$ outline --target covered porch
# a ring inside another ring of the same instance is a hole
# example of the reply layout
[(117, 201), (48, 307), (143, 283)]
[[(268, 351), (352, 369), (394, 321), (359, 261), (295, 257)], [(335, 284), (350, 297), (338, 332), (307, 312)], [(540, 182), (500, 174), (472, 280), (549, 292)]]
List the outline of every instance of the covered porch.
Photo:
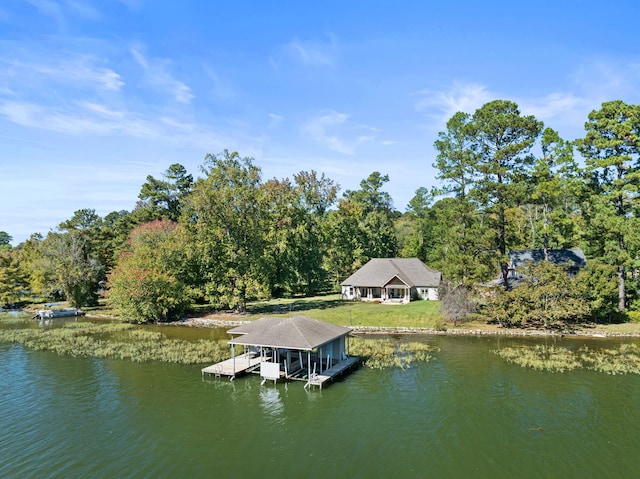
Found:
[(387, 304), (404, 304), (409, 302), (411, 298), (411, 287), (395, 276), (391, 281), (381, 287), (358, 287), (358, 295), (361, 300), (366, 301), (378, 301)]

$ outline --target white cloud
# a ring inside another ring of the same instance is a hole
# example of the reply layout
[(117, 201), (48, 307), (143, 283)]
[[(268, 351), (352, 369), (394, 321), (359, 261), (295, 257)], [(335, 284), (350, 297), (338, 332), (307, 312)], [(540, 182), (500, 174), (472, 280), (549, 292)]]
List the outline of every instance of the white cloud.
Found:
[(64, 20), (64, 16), (63, 14), (61, 5), (57, 2), (52, 0), (25, 0), (37, 9), (40, 14), (47, 16), (55, 20), (58, 24), (62, 24)]
[(74, 73), (68, 77), (94, 84), (107, 90), (118, 91), (125, 84), (121, 76), (116, 72), (108, 68), (97, 68), (93, 67), (87, 62), (80, 61), (62, 66), (58, 73)]
[(571, 93), (551, 93), (544, 97), (531, 100), (524, 100), (520, 106), (521, 109), (524, 113), (533, 115), (540, 119), (550, 119), (584, 104), (585, 100), (576, 96)]
[(64, 27), (67, 15), (95, 21), (101, 19), (101, 13), (92, 5), (90, 1), (80, 0), (63, 0), (59, 1), (53, 0), (25, 0), (36, 8), (39, 14), (50, 18), (60, 27)]
[(121, 111), (117, 111), (112, 109), (105, 105), (100, 104), (86, 101), (82, 101), (78, 103), (80, 107), (90, 111), (104, 117), (116, 119), (120, 119), (124, 118), (125, 114)]
[(143, 47), (140, 45), (134, 45), (130, 50), (131, 54), (136, 62), (144, 69), (148, 69), (148, 64), (142, 52), (140, 51)]
[(430, 121), (430, 128), (442, 128), (455, 112), (461, 111), (472, 114), (478, 108), (487, 102), (498, 98), (511, 100), (517, 103), (522, 113), (535, 116), (550, 127), (561, 130), (571, 137), (582, 134), (582, 127), (590, 111), (600, 108), (602, 102), (618, 99), (631, 103), (640, 102), (640, 62), (603, 59), (591, 59), (578, 67), (573, 74), (568, 75), (569, 84), (563, 88), (538, 96), (515, 95), (502, 92), (491, 91), (489, 87), (476, 83), (455, 82), (443, 91), (423, 90), (416, 93), (417, 100), (414, 106), (417, 111), (424, 113)]
[(12, 122), (22, 126), (75, 136), (90, 135), (107, 136), (111, 135), (132, 137), (136, 138), (169, 141), (179, 138), (174, 129), (168, 128), (155, 119), (146, 119), (130, 112), (114, 110), (104, 105), (88, 102), (80, 102), (76, 105), (51, 107), (27, 102), (7, 101), (0, 103), (0, 114)]
[(122, 77), (115, 71), (100, 64), (97, 59), (89, 55), (71, 55), (64, 59), (53, 58), (48, 61), (43, 57), (34, 62), (13, 59), (5, 57), (0, 63), (5, 63), (7, 68), (0, 72), (0, 78), (4, 78), (15, 85), (14, 89), (24, 89), (31, 85), (39, 85), (43, 92), (54, 83), (62, 85), (70, 85), (76, 88), (89, 88), (99, 90), (119, 91), (124, 84)]
[(208, 65), (204, 65), (204, 69), (207, 76), (211, 82), (211, 91), (214, 97), (221, 99), (229, 99), (235, 97), (235, 91), (233, 87), (227, 82), (221, 79), (214, 69)]
[(278, 115), (274, 113), (270, 113), (268, 114), (269, 118), (269, 122), (268, 127), (273, 128), (281, 124), (284, 119), (284, 117), (280, 115)]
[[(27, 127), (74, 135), (80, 135), (88, 133), (104, 135), (113, 133), (122, 128), (119, 124), (120, 122), (113, 119), (104, 118), (104, 111), (98, 111), (97, 105), (83, 104), (80, 111), (66, 111), (62, 109), (27, 102), (5, 101), (0, 104), (0, 114), (12, 122)], [(92, 117), (91, 113), (99, 113)]]
[(282, 48), (286, 55), (293, 58), (304, 65), (317, 67), (328, 66), (334, 66), (338, 57), (339, 49), (335, 36), (329, 35), (327, 41), (303, 41), (296, 37)]
[(178, 81), (172, 81), (168, 86), (170, 87), (176, 100), (181, 103), (189, 103), (194, 96), (191, 92), (191, 88), (182, 82)]
[(78, 0), (65, 0), (65, 4), (66, 8), (78, 16), (86, 19), (93, 20), (97, 20), (101, 18), (101, 14), (97, 9), (92, 6), (90, 2)]
[(582, 65), (569, 77), (571, 81), (569, 87), (572, 91), (554, 92), (535, 98), (527, 97), (516, 99), (524, 114), (531, 114), (544, 121), (549, 126), (555, 129), (562, 130), (569, 137), (576, 137), (584, 135), (583, 126), (591, 110), (599, 109), (603, 102), (619, 99), (629, 103), (637, 103), (640, 99), (640, 63), (632, 61), (626, 61), (603, 59), (590, 59), (590, 61)]
[(136, 10), (142, 6), (143, 0), (118, 0), (118, 1), (132, 10)]
[(556, 92), (537, 98), (526, 98), (515, 100), (519, 105), (522, 114), (535, 116), (536, 118), (545, 122), (545, 125), (564, 132), (572, 136), (580, 135), (582, 126), (586, 120), (589, 112), (596, 107), (591, 99), (571, 93), (564, 93)]
[[(375, 136), (358, 134), (358, 132), (364, 129), (368, 131), (375, 131), (375, 128), (354, 124), (348, 121), (350, 117), (348, 114), (336, 112), (331, 110), (314, 117), (307, 121), (302, 128), (302, 135), (320, 144), (333, 151), (350, 155), (354, 154), (358, 146), (364, 143), (375, 140)], [(356, 137), (352, 139), (345, 139), (346, 136)]]
[(191, 88), (181, 81), (176, 79), (169, 70), (171, 66), (171, 62), (163, 59), (147, 58), (143, 52), (144, 46), (138, 43), (133, 46), (130, 50), (131, 54), (136, 61), (143, 69), (145, 74), (144, 77), (146, 83), (172, 95), (174, 99), (180, 103), (189, 104), (194, 97)]
[(426, 112), (427, 116), (439, 127), (443, 126), (455, 113), (460, 112), (472, 113), (484, 104), (496, 98), (485, 86), (475, 83), (468, 83), (456, 81), (445, 91), (421, 90), (414, 95), (418, 97), (418, 99), (414, 106), (417, 111)]

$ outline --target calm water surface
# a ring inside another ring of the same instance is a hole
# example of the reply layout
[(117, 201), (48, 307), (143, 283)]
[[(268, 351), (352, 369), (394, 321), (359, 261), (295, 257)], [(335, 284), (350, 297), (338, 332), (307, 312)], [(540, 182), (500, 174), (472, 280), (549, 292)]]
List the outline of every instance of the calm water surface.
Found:
[[(559, 478), (635, 478), (640, 474), (640, 378), (636, 376), (612, 376), (584, 371), (559, 374), (531, 371), (507, 364), (489, 351), (506, 345), (535, 341), (482, 338), (411, 336), (442, 348), (432, 362), (406, 370), (373, 371), (363, 368), (322, 391), (305, 391), (301, 383), (261, 385), (258, 377), (202, 381), (199, 366), (180, 366), (157, 363), (139, 364), (116, 360), (77, 359), (0, 343), (0, 478), (43, 478), (308, 477)], [(564, 340), (555, 344), (571, 347), (618, 344), (603, 341)], [(201, 330), (205, 338), (221, 333)], [(190, 329), (183, 334), (194, 337), (198, 331)]]

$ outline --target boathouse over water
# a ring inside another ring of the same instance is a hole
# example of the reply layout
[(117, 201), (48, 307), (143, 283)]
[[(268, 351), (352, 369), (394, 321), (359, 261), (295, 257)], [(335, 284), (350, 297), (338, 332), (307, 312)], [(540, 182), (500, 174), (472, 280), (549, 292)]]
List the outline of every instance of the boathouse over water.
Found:
[[(332, 379), (357, 363), (357, 358), (348, 357), (348, 348), (347, 337), (352, 329), (299, 315), (292, 317), (267, 317), (227, 330), (233, 336), (229, 342), (231, 346), (232, 358), (201, 370), (203, 374), (225, 375), (234, 378), (237, 374), (247, 371), (255, 371), (259, 368), (263, 381), (284, 379), (306, 381), (305, 387), (316, 385), (321, 387), (324, 382)], [(243, 353), (237, 355), (236, 346), (242, 346)]]

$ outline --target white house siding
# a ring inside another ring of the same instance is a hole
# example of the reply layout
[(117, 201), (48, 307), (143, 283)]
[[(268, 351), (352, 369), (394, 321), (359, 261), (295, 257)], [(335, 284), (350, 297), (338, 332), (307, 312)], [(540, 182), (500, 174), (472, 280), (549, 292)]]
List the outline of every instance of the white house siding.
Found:
[(403, 303), (408, 302), (412, 299), (420, 298), (424, 300), (438, 300), (437, 288), (441, 280), (441, 273), (428, 267), (417, 258), (374, 258), (353, 274), (342, 283), (342, 298), (350, 300), (375, 301), (394, 303)]

